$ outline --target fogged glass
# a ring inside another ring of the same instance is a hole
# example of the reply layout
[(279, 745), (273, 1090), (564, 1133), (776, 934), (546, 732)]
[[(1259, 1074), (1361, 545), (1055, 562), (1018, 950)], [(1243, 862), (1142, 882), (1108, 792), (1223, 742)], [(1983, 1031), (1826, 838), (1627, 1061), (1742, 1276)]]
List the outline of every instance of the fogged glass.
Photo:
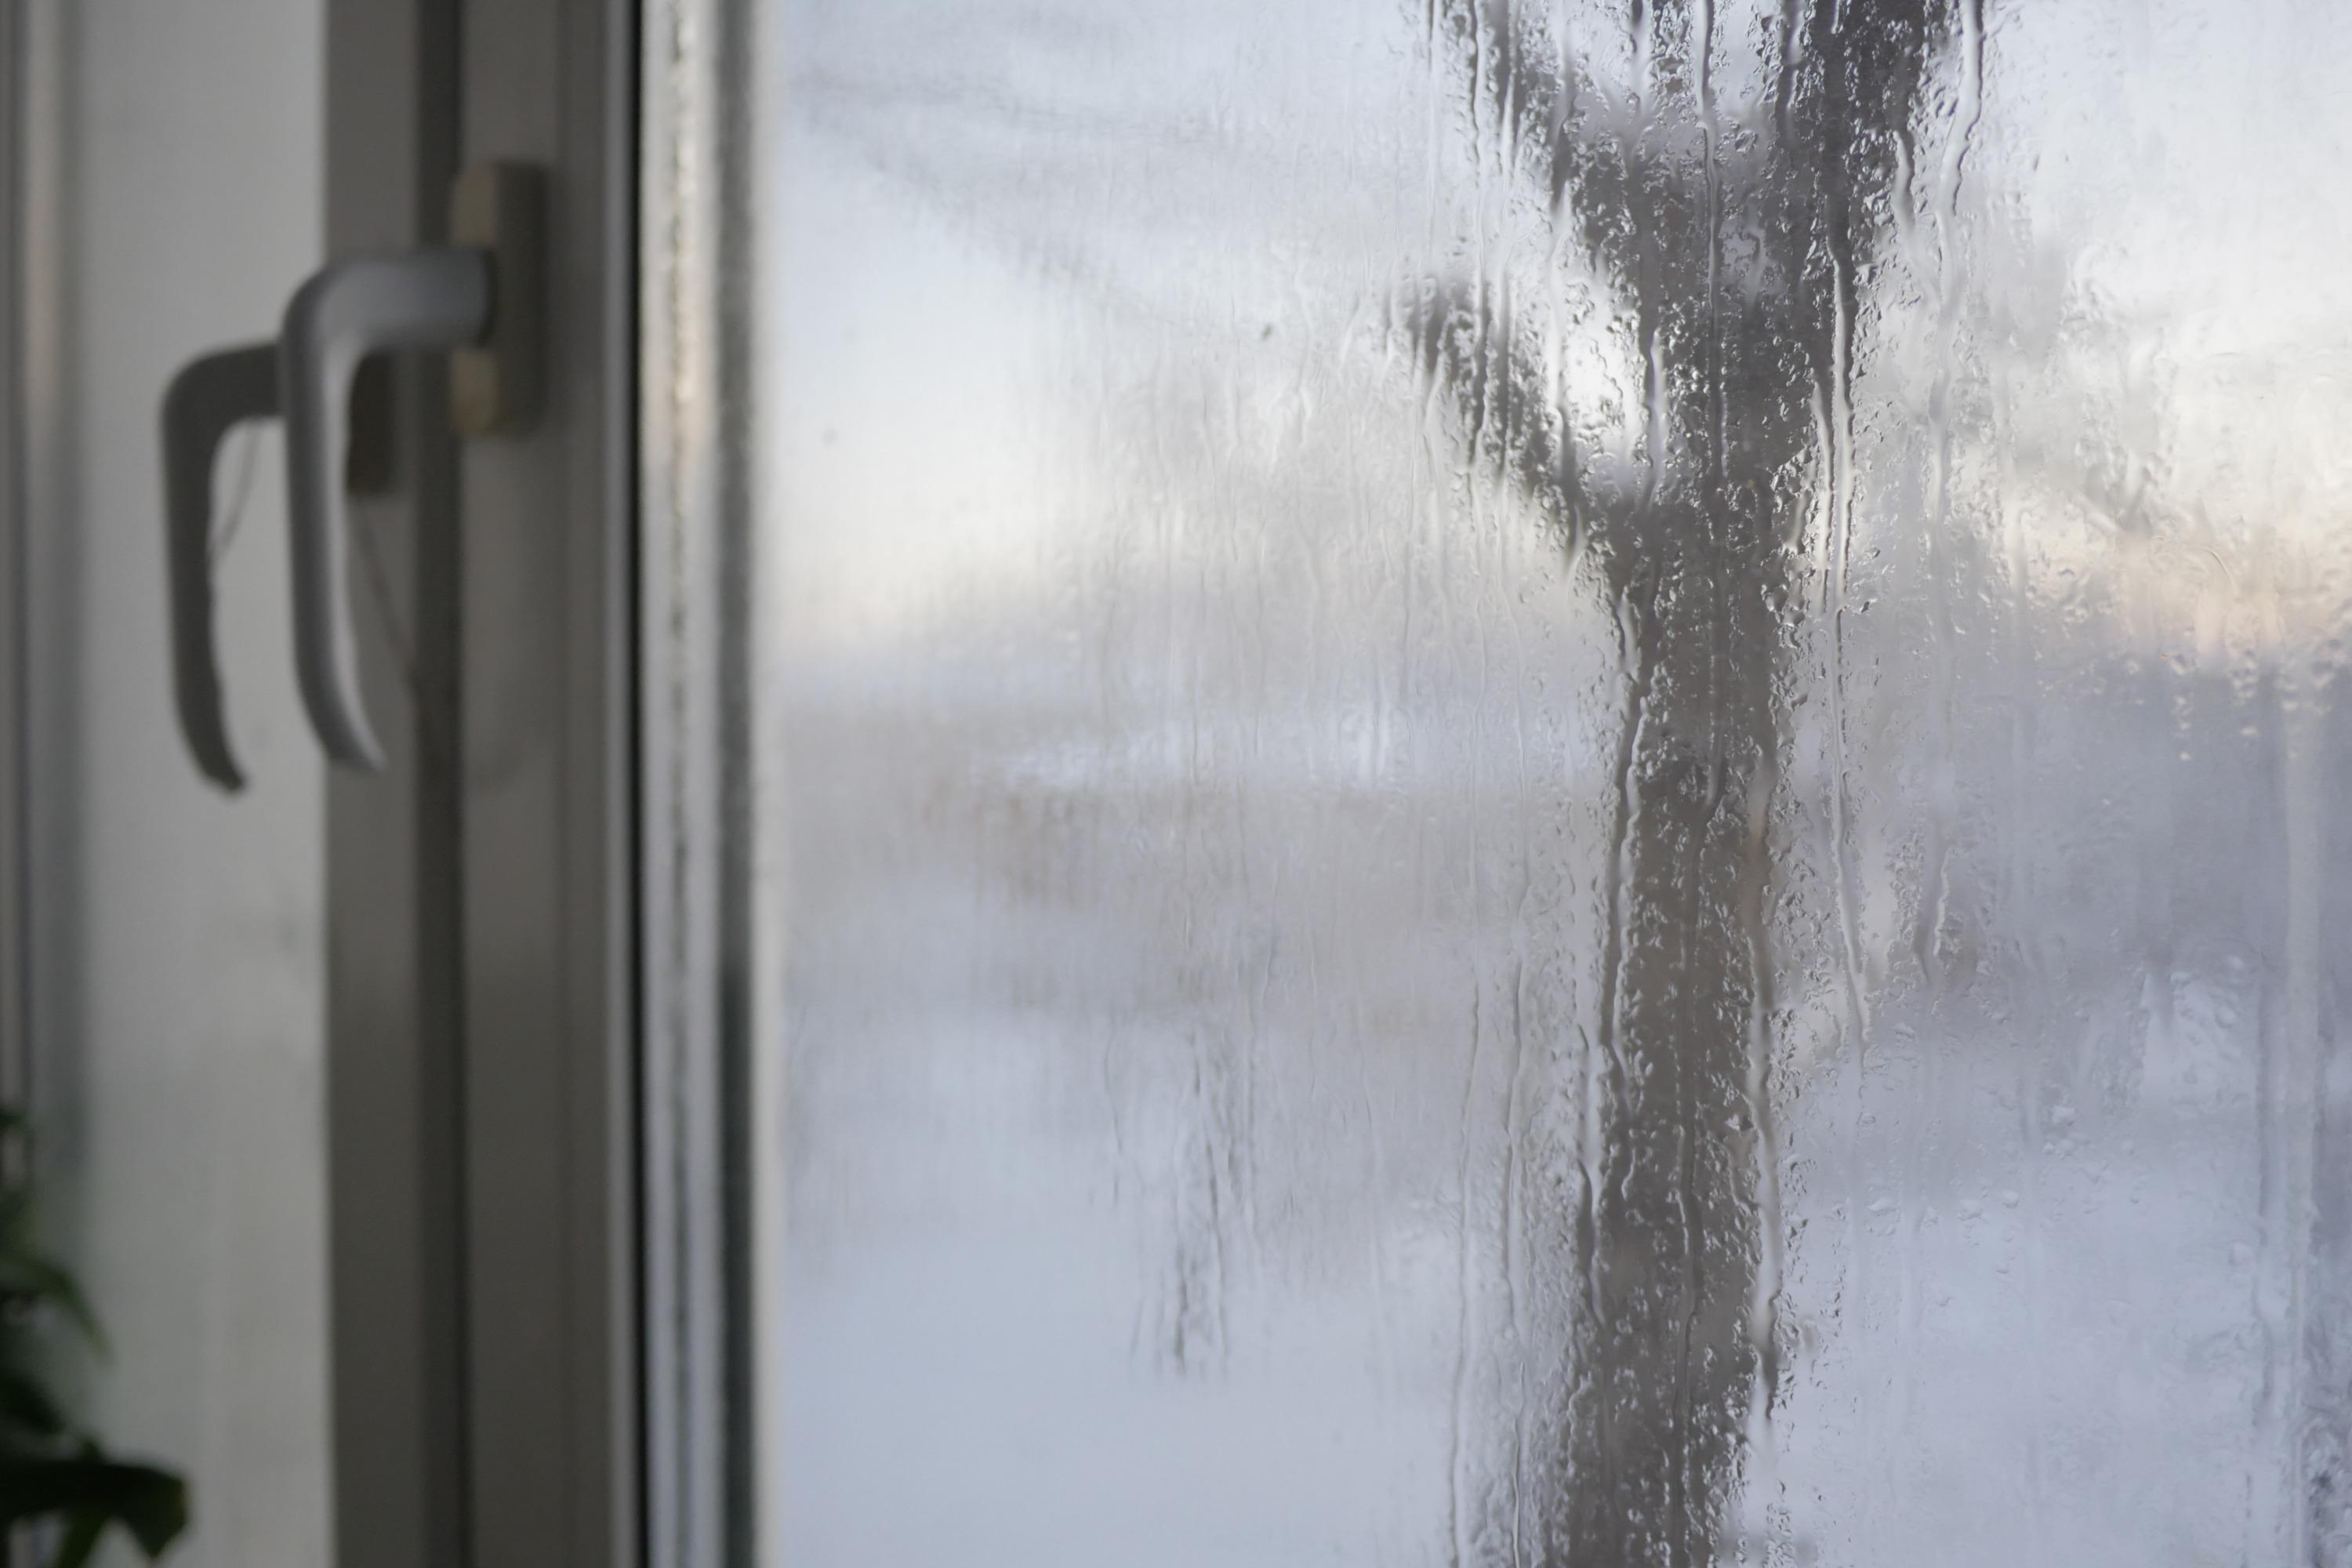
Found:
[(2327, 802), (2352, 784), (2344, 634), (2352, 622), (2352, 204), (2342, 194), (2352, 15), (2322, 0), (1599, 4), (1592, 0), (773, 0), (783, 65), (755, 107), (769, 171), (757, 308), (769, 335), (753, 703), (782, 756), (764, 858), (782, 1132), (759, 1198), (776, 1208), (762, 1525), (775, 1563), (876, 1564), (2261, 1564), (2352, 1562), (2352, 1197), (2344, 1143), (2347, 847)]

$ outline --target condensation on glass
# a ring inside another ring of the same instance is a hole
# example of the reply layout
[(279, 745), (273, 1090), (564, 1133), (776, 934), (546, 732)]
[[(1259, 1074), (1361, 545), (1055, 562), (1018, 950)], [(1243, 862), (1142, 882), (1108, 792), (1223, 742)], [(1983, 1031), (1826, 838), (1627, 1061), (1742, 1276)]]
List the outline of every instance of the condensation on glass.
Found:
[(2352, 203), (2342, 195), (2352, 14), (2317, 0), (1599, 4), (1587, 0), (768, 0), (780, 58), (744, 112), (761, 153), (756, 473), (751, 710), (775, 749), (759, 843), (763, 1081), (762, 1531), (773, 1563), (1076, 1564), (2299, 1564), (2352, 1561), (2352, 1155), (2345, 1148), (2347, 848), (2328, 804), (2352, 779), (2345, 631), (2352, 623)]

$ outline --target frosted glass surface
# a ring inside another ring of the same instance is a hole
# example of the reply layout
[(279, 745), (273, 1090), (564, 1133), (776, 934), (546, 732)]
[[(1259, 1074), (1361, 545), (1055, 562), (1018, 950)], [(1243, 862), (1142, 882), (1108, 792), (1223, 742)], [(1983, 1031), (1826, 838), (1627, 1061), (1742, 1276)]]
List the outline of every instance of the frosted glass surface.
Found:
[(774, 1208), (762, 1524), (771, 1562), (835, 1565), (1782, 1564), (2105, 1567), (2352, 1563), (2352, 1209), (2344, 834), (2352, 584), (2352, 202), (2344, 197), (2352, 13), (2325, 0), (1601, 4), (1584, 0), (770, 0), (783, 66), (753, 111), (771, 184), (756, 312), (767, 338), (754, 708), (781, 747), (761, 873), (783, 935), (759, 953), (783, 1006), (761, 1045), (782, 1089), (759, 1201)]

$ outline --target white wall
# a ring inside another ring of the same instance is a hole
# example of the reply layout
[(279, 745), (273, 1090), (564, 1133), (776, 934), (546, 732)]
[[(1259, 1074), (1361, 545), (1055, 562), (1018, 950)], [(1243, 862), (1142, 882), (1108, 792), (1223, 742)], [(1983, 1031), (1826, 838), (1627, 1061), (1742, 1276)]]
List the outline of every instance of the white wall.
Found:
[(49, 1217), (111, 1331), (112, 1358), (91, 1372), (88, 1409), (110, 1440), (190, 1471), (198, 1525), (182, 1563), (323, 1564), (331, 1556), (321, 1062), (321, 773), (296, 704), (288, 658), (283, 522), (276, 431), (231, 440), (217, 477), (225, 508), (249, 458), (246, 515), (222, 570), (221, 628), (232, 729), (251, 784), (233, 800), (202, 784), (182, 751), (170, 704), (156, 436), (157, 398), (171, 371), (202, 350), (270, 334), (286, 294), (318, 258), (321, 216), (321, 0), (26, 0), (38, 45), (36, 139), (53, 161), (37, 193), (34, 328), (48, 337), (32, 463), (35, 504), (36, 1088), (57, 1189)]

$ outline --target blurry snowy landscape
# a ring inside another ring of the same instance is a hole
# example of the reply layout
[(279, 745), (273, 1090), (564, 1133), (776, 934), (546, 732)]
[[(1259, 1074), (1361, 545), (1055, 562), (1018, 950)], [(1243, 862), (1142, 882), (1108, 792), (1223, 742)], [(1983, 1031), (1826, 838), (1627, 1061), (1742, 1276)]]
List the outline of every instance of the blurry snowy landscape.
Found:
[[(1465, 275), (1558, 373), (1590, 462), (1640, 468), (1643, 372), (1612, 280), (1566, 246), (1420, 4), (793, 1), (777, 94), (773, 551), (762, 719), (781, 734), (783, 1137), (761, 1195), (783, 1215), (763, 1341), (778, 1369), (766, 1472), (779, 1562), (885, 1565), (1532, 1563), (1559, 1478), (1579, 1287), (1563, 1224), (1589, 1172), (1625, 704), (1624, 622), (1586, 558), (1468, 450), (1465, 406), (1432, 384), (1403, 329), (1430, 277)], [(2352, 20), (2316, 0), (1990, 5), (1976, 87), (1955, 13), (1852, 333), (1850, 494), (1792, 474), (1791, 602), (1775, 657), (1765, 1101), (1710, 1136), (1759, 1168), (1756, 1225), (1691, 1244), (1755, 1269), (1774, 1359), (1724, 1512), (1721, 1561), (1901, 1568), (2352, 1562), (2352, 1160), (2344, 1150), (2347, 848), (2330, 805), (2352, 779), (2344, 632), (2352, 625), (2352, 204), (2340, 199)], [(1715, 22), (1725, 121), (1769, 112), (1769, 83), (1738, 64), (1767, 18), (1733, 4)], [(1620, 910), (1620, 943), (1675, 940), (1675, 910)], [(1562, 47), (1623, 18), (1581, 2), (1559, 7)]]

